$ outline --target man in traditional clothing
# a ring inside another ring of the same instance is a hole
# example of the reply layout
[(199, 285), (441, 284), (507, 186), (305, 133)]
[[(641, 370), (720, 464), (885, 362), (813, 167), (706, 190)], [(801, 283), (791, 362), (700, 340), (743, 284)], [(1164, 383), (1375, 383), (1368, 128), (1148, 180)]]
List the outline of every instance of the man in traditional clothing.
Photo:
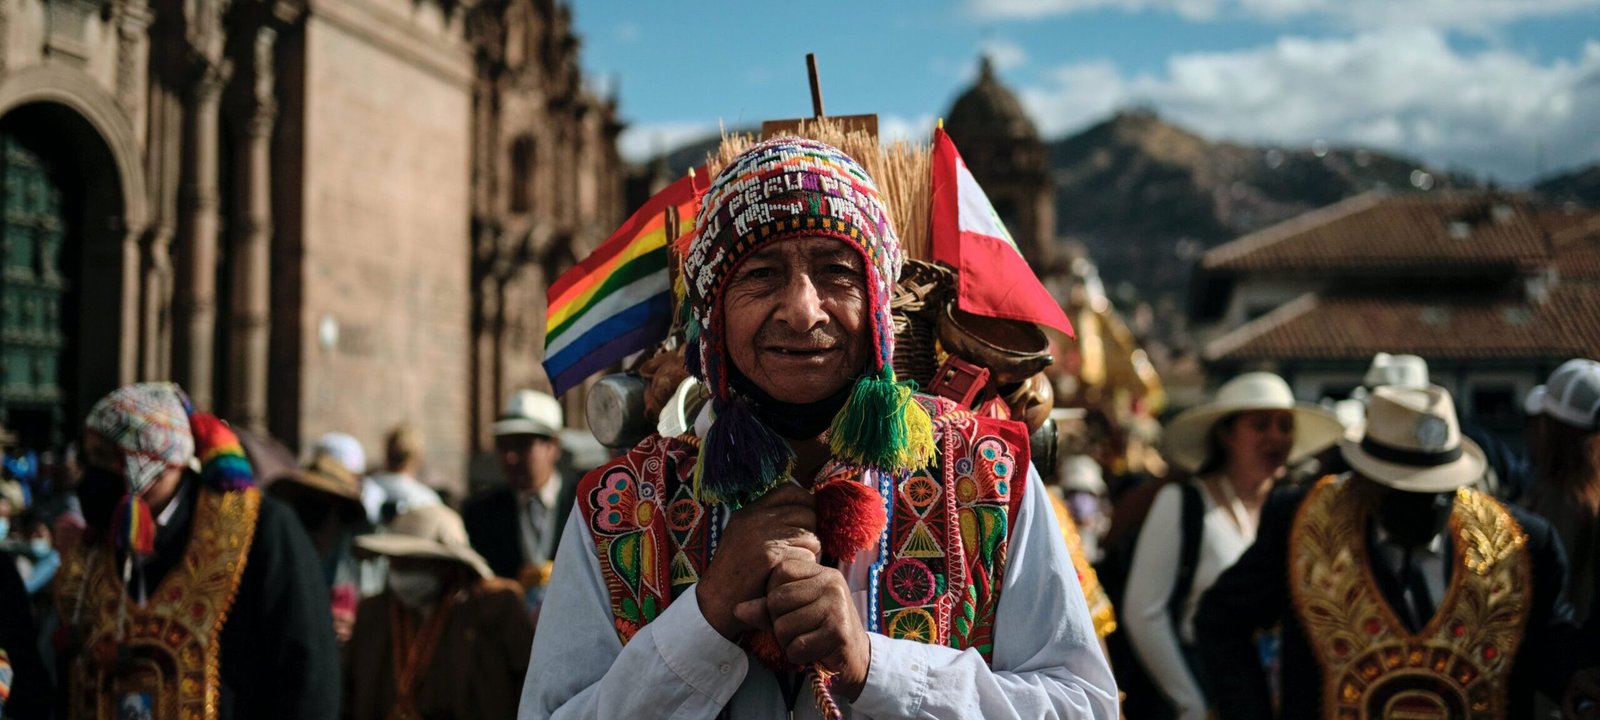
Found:
[(894, 380), (889, 296), (901, 265), (900, 247), (875, 183), (855, 161), (829, 144), (781, 136), (753, 146), (730, 161), (707, 190), (683, 271), (689, 312), (688, 368), (713, 394), (691, 433), (671, 438), (654, 435), (584, 479), (556, 562), (522, 699), (520, 717), (842, 717), (1115, 717), (1116, 690), (1039, 476), (1030, 467), (1025, 426), (957, 411), (949, 401), (915, 394)]
[(56, 580), (56, 606), (68, 632), (64, 681), (68, 718), (119, 718), (126, 711), (152, 710), (156, 718), (283, 718), (324, 719), (338, 716), (338, 652), (330, 622), (328, 593), (312, 545), (290, 509), (256, 490), (250, 465), (233, 432), (215, 416), (194, 412), (184, 392), (169, 382), (126, 385), (93, 405), (85, 424), (84, 451), (87, 467), (79, 489), (88, 528), (80, 542), (63, 550), (63, 564)]
[(1485, 459), (1477, 445), (1461, 435), (1450, 395), (1438, 386), (1412, 387), (1375, 387), (1370, 400), (1364, 437), (1340, 441), (1340, 452), (1353, 471), (1343, 476), (1325, 478), (1309, 490), (1282, 492), (1266, 505), (1256, 542), (1204, 597), (1195, 624), (1217, 708), (1223, 718), (1269, 718), (1274, 714), (1252, 634), (1282, 622), (1282, 702), (1283, 718), (1533, 718), (1535, 689), (1557, 699), (1570, 672), (1571, 610), (1564, 596), (1566, 565), (1559, 541), (1544, 520), (1470, 487), (1483, 474)]
[(466, 503), (463, 518), (474, 549), (482, 555), (497, 576), (518, 580), (525, 590), (537, 596), (543, 589), (564, 523), (573, 505), (575, 484), (565, 482), (556, 469), (561, 453), (559, 433), (564, 417), (558, 400), (545, 393), (525, 389), (512, 395), (499, 419), (494, 424), (495, 448), (506, 483)]
[(388, 590), (361, 602), (345, 668), (348, 720), (480, 719), (513, 717), (532, 642), (533, 628), (523, 609), (522, 591), (514, 582), (494, 577), (484, 560), (471, 549), (460, 517), (446, 506), (436, 504), (417, 507), (395, 518), (386, 533), (358, 536), (357, 550), (389, 558)]

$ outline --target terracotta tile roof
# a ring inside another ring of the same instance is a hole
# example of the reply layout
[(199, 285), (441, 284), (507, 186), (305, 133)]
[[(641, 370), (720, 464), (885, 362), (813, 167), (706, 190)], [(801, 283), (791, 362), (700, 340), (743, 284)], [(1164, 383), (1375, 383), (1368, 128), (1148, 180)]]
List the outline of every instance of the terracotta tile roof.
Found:
[(1202, 267), (1215, 271), (1349, 271), (1422, 269), (1429, 270), (1539, 266), (1549, 261), (1548, 232), (1539, 224), (1539, 216), (1518, 199), (1481, 193), (1449, 193), (1394, 195), (1370, 192), (1300, 216), (1214, 248), (1203, 257)]
[(1546, 227), (1553, 227), (1552, 239), (1555, 255), (1555, 266), (1559, 279), (1563, 282), (1600, 282), (1600, 212), (1589, 212), (1578, 216), (1563, 214), (1552, 222), (1547, 222)]
[(1205, 355), (1211, 361), (1242, 361), (1266, 359), (1338, 359), (1365, 360), (1378, 351), (1417, 354), (1429, 359), (1564, 359), (1574, 357), (1600, 357), (1600, 284), (1558, 284), (1542, 304), (1519, 298), (1488, 298), (1463, 295), (1422, 297), (1314, 295), (1309, 293), (1207, 344)]

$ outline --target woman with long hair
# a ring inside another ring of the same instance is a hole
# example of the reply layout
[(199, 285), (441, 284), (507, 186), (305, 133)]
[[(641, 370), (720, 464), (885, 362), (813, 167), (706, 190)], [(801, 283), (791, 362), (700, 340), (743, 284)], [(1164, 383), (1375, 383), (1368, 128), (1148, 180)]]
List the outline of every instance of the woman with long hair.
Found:
[(1528, 435), (1535, 479), (1527, 501), (1528, 508), (1546, 518), (1558, 532), (1569, 559), (1568, 595), (1580, 623), (1587, 617), (1596, 594), (1596, 563), (1600, 556), (1600, 361), (1574, 358), (1554, 370), (1547, 383), (1534, 389), (1526, 404), (1531, 417)]
[[(1311, 404), (1297, 402), (1285, 380), (1275, 374), (1258, 372), (1244, 374), (1221, 386), (1212, 402), (1183, 412), (1168, 425), (1164, 450), (1169, 461), (1194, 475), (1190, 481), (1165, 486), (1156, 497), (1137, 540), (1124, 599), (1123, 616), (1135, 654), (1172, 706), (1174, 718), (1204, 720), (1208, 707), (1194, 650), (1193, 616), (1201, 594), (1253, 543), (1262, 507), (1274, 485), (1285, 474), (1287, 466), (1331, 446), (1343, 431), (1333, 413)], [(1185, 537), (1191, 527), (1197, 536)]]

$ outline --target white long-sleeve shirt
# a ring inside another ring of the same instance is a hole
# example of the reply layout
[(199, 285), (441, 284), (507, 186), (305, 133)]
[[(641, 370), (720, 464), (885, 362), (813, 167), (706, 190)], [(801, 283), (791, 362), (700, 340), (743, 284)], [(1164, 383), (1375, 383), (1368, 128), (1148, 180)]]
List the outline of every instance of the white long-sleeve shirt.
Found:
[[(1015, 520), (995, 623), (992, 667), (976, 652), (870, 634), (871, 662), (865, 687), (854, 704), (838, 698), (847, 718), (1116, 718), (1118, 713), (1116, 686), (1099, 646), (1080, 587), (1038, 475), (1029, 467), (1027, 494)], [(622, 646), (614, 630), (609, 599), (587, 527), (576, 511), (568, 521), (538, 626), (518, 718), (713, 718), (726, 707), (733, 718), (783, 718), (787, 714), (775, 676), (711, 627), (701, 613), (692, 586)], [(807, 686), (795, 704), (796, 717), (819, 717)], [(843, 572), (858, 595), (861, 573)]]
[(1182, 523), (1181, 487), (1169, 484), (1157, 493), (1137, 539), (1122, 608), (1130, 643), (1152, 679), (1179, 711), (1180, 720), (1205, 720), (1207, 705), (1199, 685), (1189, 669), (1179, 642), (1193, 643), (1193, 618), (1201, 596), (1254, 542), (1255, 531), (1247, 522), (1245, 531), (1228, 515), (1245, 518), (1243, 508), (1219, 505), (1201, 483), (1203, 509), (1201, 539), (1191, 590), (1181, 602), (1179, 628), (1173, 628), (1167, 604), (1174, 588), (1180, 562)]

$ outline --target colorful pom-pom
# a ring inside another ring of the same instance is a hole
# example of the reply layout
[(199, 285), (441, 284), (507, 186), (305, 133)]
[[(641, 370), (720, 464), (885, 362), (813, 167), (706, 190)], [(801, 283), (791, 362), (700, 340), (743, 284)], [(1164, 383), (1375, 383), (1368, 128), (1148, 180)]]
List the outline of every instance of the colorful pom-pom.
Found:
[(817, 533), (825, 555), (840, 560), (847, 560), (877, 542), (887, 522), (882, 497), (872, 488), (849, 475), (838, 475), (816, 489)]

